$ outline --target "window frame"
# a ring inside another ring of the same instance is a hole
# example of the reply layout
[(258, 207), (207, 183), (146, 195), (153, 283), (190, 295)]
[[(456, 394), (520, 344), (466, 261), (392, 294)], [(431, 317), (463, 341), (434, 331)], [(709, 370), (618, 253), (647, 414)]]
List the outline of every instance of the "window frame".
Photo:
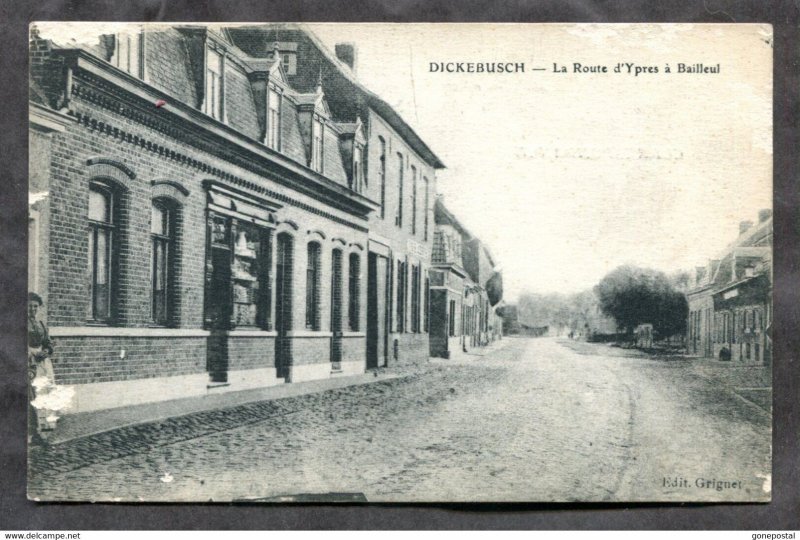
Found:
[[(144, 31), (134, 32), (114, 33), (114, 49), (112, 53), (111, 60), (112, 65), (125, 72), (139, 79), (144, 79)], [(126, 62), (122, 63), (122, 48), (123, 39), (124, 37)], [(133, 48), (135, 55), (131, 55), (132, 45), (136, 44)], [(135, 66), (132, 65), (132, 59), (136, 57)]]
[(380, 215), (381, 219), (385, 219), (386, 195), (386, 140), (379, 136), (380, 148), (379, 168), (380, 190)]
[[(225, 122), (225, 97), (224, 93), (225, 69), (225, 51), (210, 45), (206, 47), (206, 54), (204, 70), (204, 89), (203, 112), (209, 116), (221, 122)], [(211, 64), (212, 55), (218, 58), (218, 74), (211, 69), (212, 63)]]
[(423, 176), (425, 192), (424, 203), (424, 233), (423, 237), (425, 242), (427, 242), (429, 237), (429, 213), (430, 209), (429, 206), (430, 202), (429, 197), (429, 185), (430, 183), (428, 177)]
[[(170, 326), (173, 322), (173, 307), (172, 303), (173, 297), (173, 281), (175, 272), (174, 265), (176, 205), (167, 198), (162, 197), (151, 200), (151, 206), (158, 208), (165, 213), (163, 217), (165, 224), (166, 233), (154, 233), (152, 226), (152, 221), (150, 234), (151, 240), (151, 322), (158, 326)], [(163, 317), (160, 321), (157, 316), (156, 295), (156, 275), (158, 263), (157, 250), (159, 244), (163, 249), (163, 262), (164, 274), (161, 278), (163, 283)]]
[(321, 275), (321, 257), (322, 250), (320, 242), (312, 241), (307, 244), (306, 277), (306, 315), (305, 326), (307, 330), (318, 331), (321, 329), (320, 303)]
[(320, 174), (324, 174), (324, 150), (325, 122), (322, 116), (315, 112), (312, 117), (311, 150), (311, 168)]
[(397, 213), (395, 219), (395, 224), (397, 227), (402, 229), (403, 223), (403, 213), (404, 179), (404, 159), (402, 153), (397, 153), (399, 161), (398, 178), (398, 200)]
[[(116, 299), (116, 282), (113, 278), (113, 268), (116, 257), (117, 226), (116, 219), (118, 200), (118, 195), (113, 186), (101, 181), (91, 181), (89, 187), (89, 198), (92, 192), (100, 193), (105, 199), (107, 221), (103, 222), (92, 219), (87, 212), (87, 221), (89, 236), (88, 254), (89, 258), (90, 308), (89, 322), (103, 324), (110, 324), (114, 318), (114, 306)], [(107, 290), (106, 307), (107, 312), (104, 316), (98, 314), (98, 240), (101, 230), (105, 233), (106, 241), (105, 252), (105, 259), (106, 263), (105, 276)]]
[(353, 151), (352, 184), (351, 188), (358, 193), (362, 193), (365, 187), (364, 166), (364, 145), (354, 141), (353, 147)]
[(360, 331), (360, 288), (361, 256), (357, 253), (350, 253), (348, 257), (348, 327), (350, 331), (355, 332)]
[[(266, 124), (266, 131), (265, 144), (270, 148), (279, 152), (282, 151), (282, 117), (283, 89), (274, 83), (269, 83), (267, 91)], [(273, 110), (273, 97), (275, 98), (276, 106)]]

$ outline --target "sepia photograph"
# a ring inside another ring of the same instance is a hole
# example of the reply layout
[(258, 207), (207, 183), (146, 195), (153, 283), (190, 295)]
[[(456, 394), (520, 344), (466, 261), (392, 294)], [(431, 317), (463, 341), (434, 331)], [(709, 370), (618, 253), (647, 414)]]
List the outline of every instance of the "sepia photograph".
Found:
[(28, 499), (77, 502), (420, 503), (554, 502), (589, 503), (770, 502), (772, 490), (772, 378), (773, 354), (773, 29), (769, 24), (137, 23), (34, 22), (29, 27), (28, 352)]

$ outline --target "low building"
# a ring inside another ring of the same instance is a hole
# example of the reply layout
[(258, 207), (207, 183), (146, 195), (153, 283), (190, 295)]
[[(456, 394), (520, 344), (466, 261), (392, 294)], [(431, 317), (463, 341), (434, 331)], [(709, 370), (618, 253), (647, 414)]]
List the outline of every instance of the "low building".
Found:
[(772, 254), (773, 222), (771, 210), (761, 210), (757, 224), (746, 220), (740, 224), (739, 235), (718, 257), (710, 260), (706, 266), (696, 268), (692, 287), (686, 293), (689, 309), (687, 324), (687, 352), (692, 355), (756, 364), (771, 362), (771, 344), (770, 335), (772, 316)]

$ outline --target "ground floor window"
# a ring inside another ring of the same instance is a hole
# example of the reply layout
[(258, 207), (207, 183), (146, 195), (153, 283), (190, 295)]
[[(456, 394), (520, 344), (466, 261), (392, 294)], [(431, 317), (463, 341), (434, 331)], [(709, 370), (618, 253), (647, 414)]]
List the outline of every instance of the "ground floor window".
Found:
[(250, 327), (267, 329), (269, 325), (269, 249), (270, 237), (268, 229), (240, 219), (212, 212), (209, 216), (208, 232), (209, 244), (206, 265), (206, 310), (205, 317), (207, 325), (214, 327)]
[(88, 248), (89, 256), (89, 277), (90, 319), (94, 321), (105, 322), (110, 321), (113, 297), (112, 276), (112, 260), (115, 247), (115, 226), (116, 214), (115, 195), (111, 188), (102, 183), (92, 183), (90, 187), (88, 216), (89, 226)]
[(455, 312), (456, 308), (456, 304), (454, 300), (450, 300), (448, 313), (449, 325), (448, 334), (451, 338), (455, 336), (456, 326), (456, 314)]
[(348, 308), (348, 318), (350, 331), (359, 331), (360, 305), (360, 258), (358, 254), (352, 253), (349, 257), (349, 268), (348, 291), (349, 295)]

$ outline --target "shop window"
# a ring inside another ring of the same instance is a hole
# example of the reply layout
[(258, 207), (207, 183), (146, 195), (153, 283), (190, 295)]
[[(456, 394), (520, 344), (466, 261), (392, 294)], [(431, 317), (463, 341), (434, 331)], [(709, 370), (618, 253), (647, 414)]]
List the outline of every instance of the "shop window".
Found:
[(168, 325), (171, 321), (172, 286), (174, 259), (174, 245), (175, 207), (166, 199), (156, 199), (151, 205), (151, 247), (152, 251), (151, 282), (151, 311), (153, 323), (159, 325)]
[(261, 225), (237, 217), (216, 212), (209, 212), (208, 235), (209, 246), (206, 264), (206, 304), (205, 317), (207, 326), (215, 328), (258, 328), (267, 329), (269, 325), (269, 230)]
[(320, 330), (320, 262), (321, 248), (319, 243), (312, 242), (308, 244), (307, 257), (306, 284), (306, 328), (312, 330)]
[(349, 329), (352, 331), (359, 331), (360, 305), (360, 256), (354, 253), (349, 255), (349, 276), (348, 291), (349, 295), (348, 312)]
[(93, 182), (90, 186), (88, 215), (89, 227), (88, 249), (89, 257), (89, 277), (90, 319), (99, 322), (109, 322), (112, 315), (113, 290), (112, 273), (112, 261), (115, 247), (115, 196), (113, 190), (107, 185)]

